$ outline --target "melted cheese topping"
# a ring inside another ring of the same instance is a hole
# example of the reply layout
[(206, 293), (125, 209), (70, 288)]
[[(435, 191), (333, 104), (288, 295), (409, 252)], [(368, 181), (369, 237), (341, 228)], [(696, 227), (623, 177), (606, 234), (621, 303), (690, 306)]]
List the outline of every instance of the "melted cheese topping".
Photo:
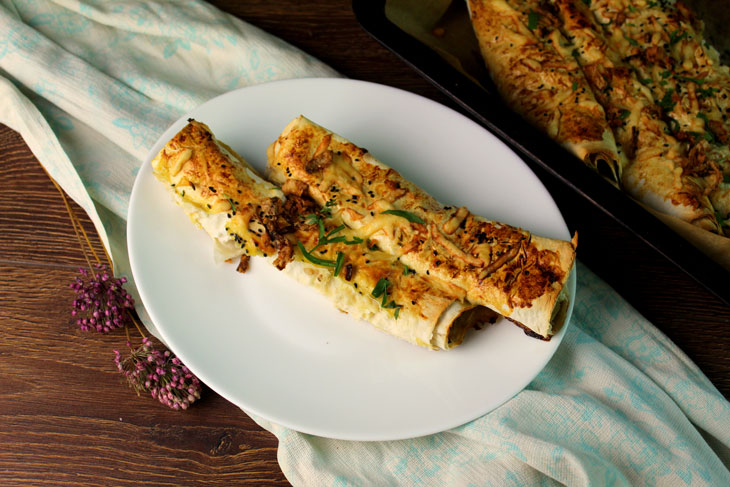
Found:
[[(302, 245), (308, 253), (302, 253), (297, 247), (292, 259), (282, 270), (299, 281), (312, 286), (333, 300), (340, 309), (381, 329), (413, 343), (433, 349), (447, 349), (460, 343), (466, 330), (486, 316), (473, 305), (459, 303), (455, 296), (434, 287), (423, 278), (409, 271), (390, 254), (368, 248), (365, 239), (355, 231), (340, 228), (337, 219), (320, 219), (315, 223), (305, 223), (304, 215), (295, 215), (295, 221), (289, 222), (294, 229), (285, 235), (292, 245)], [(152, 162), (155, 175), (163, 182), (192, 221), (208, 233), (214, 242), (214, 253), (217, 261), (232, 259), (244, 254), (268, 256), (273, 262), (275, 250), (261, 213), (271, 199), (281, 202), (285, 197), (279, 188), (264, 180), (237, 154), (226, 145), (216, 140), (203, 124), (192, 122), (171, 141)], [(342, 260), (336, 276), (332, 267), (338, 258)], [(329, 268), (315, 265), (312, 259), (331, 264)], [(378, 287), (381, 294), (373, 296)], [(279, 217), (289, 216), (285, 211)], [(324, 244), (323, 240), (334, 239)]]
[[(517, 308), (531, 308), (532, 318), (524, 324), (543, 336), (549, 335), (552, 307), (566, 278), (575, 254), (571, 243), (533, 237), (529, 232), (476, 217), (466, 209), (444, 206), (382, 163), (351, 143), (300, 116), (290, 123), (269, 152), (269, 177), (280, 184), (290, 181), (306, 185), (311, 197), (321, 205), (329, 207), (335, 215), (351, 228), (368, 238), (382, 250), (392, 255), (427, 279), (436, 287), (475, 304), (486, 306), (506, 316), (513, 314)], [(454, 228), (453, 218), (458, 218), (459, 224)]]
[(536, 14), (539, 9), (536, 1), (507, 2), (503, 0), (469, 0), (469, 6), (473, 27), (489, 71), (500, 93), (517, 112), (588, 164), (595, 166), (600, 159), (608, 167), (613, 181), (618, 182), (624, 161), (619, 154), (602, 106), (597, 102), (591, 89), (572, 54), (570, 43), (556, 28), (544, 22), (545, 16)]

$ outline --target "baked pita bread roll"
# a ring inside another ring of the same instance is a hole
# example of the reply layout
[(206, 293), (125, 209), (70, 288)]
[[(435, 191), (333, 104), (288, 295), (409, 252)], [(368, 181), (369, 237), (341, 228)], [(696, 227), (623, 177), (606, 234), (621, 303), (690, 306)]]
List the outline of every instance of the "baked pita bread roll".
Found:
[(289, 124), (268, 150), (268, 177), (276, 183), (303, 185), (314, 200), (381, 250), (392, 255), (438, 287), (472, 304), (485, 306), (521, 325), (533, 335), (548, 339), (563, 321), (568, 304), (564, 286), (574, 263), (576, 239), (571, 242), (538, 237), (527, 231), (477, 216), (464, 207), (445, 206), (361, 148), (300, 115)]
[[(629, 194), (656, 210), (692, 223), (703, 229), (719, 233), (720, 229), (708, 194), (717, 186), (722, 177), (720, 170), (710, 161), (690, 158), (681, 141), (671, 135), (670, 127), (662, 119), (662, 112), (655, 102), (650, 90), (641, 83), (636, 73), (623, 61), (624, 57), (600, 34), (602, 30), (585, 4), (568, 0), (553, 0), (545, 4), (553, 8), (541, 9), (537, 2), (527, 1), (525, 7), (534, 12), (540, 12), (540, 24), (544, 24), (546, 30), (559, 28), (571, 39), (576, 57), (597, 98), (605, 108), (617, 140), (629, 162), (623, 173), (623, 186)], [(611, 23), (605, 29), (612, 30)]]
[(616, 185), (620, 184), (622, 171), (626, 161), (617, 149), (613, 134), (607, 122), (603, 108), (597, 101), (576, 61), (564, 47), (567, 42), (556, 30), (546, 42), (537, 39), (534, 30), (537, 19), (533, 14), (522, 12), (504, 0), (470, 0), (468, 4), (473, 27), (489, 72), (500, 94), (514, 110)]
[(428, 280), (408, 270), (388, 253), (368, 248), (365, 240), (333, 219), (316, 204), (290, 186), (288, 195), (280, 188), (262, 179), (246, 161), (229, 147), (217, 140), (206, 125), (192, 120), (164, 147), (152, 162), (154, 175), (168, 188), (177, 204), (183, 208), (192, 221), (207, 232), (214, 242), (217, 260), (242, 259), (239, 268), (247, 267), (249, 255), (263, 257), (288, 275), (327, 296), (337, 308), (380, 329), (414, 344), (431, 349), (449, 349), (461, 343), (467, 331), (477, 325), (495, 320), (494, 313), (483, 307), (460, 302), (455, 294), (434, 287)]

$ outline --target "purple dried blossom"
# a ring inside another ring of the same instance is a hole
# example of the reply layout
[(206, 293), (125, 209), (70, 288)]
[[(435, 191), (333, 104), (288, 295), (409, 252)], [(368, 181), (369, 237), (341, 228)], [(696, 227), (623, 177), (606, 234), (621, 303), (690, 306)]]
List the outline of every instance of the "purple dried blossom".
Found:
[(76, 293), (76, 297), (73, 302), (72, 316), (76, 317), (76, 322), (83, 331), (94, 330), (105, 333), (115, 328), (119, 328), (132, 323), (130, 313), (134, 308), (134, 300), (123, 286), (128, 280), (124, 277), (116, 278), (110, 274), (106, 265), (96, 264), (94, 273), (82, 268), (80, 272), (83, 277), (78, 277), (69, 285)]
[(148, 393), (163, 404), (176, 410), (186, 409), (196, 400), (200, 398), (202, 388), (200, 382), (180, 360), (168, 350), (162, 351), (155, 349), (149, 337), (144, 337), (140, 347), (133, 350), (128, 342), (132, 353), (123, 360), (119, 351), (115, 350), (115, 362), (119, 371), (123, 374), (133, 389), (139, 394), (143, 392)]

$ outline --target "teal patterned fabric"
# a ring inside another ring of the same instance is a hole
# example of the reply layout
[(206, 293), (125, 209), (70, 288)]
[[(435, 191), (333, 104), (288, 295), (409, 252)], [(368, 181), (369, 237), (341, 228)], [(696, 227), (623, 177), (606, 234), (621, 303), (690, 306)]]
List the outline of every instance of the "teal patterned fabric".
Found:
[[(154, 1), (0, 0), (0, 97), (7, 102), (0, 105), (0, 121), (21, 133), (33, 152), (59, 184), (88, 213), (111, 254), (118, 274), (130, 275), (126, 246), (126, 219), (130, 191), (143, 158), (162, 132), (184, 113), (207, 100), (232, 89), (272, 80), (307, 77), (338, 76), (334, 70), (278, 39), (201, 1)], [(138, 311), (152, 333), (157, 333), (140, 305)], [(138, 298), (132, 281), (130, 292)]]
[[(279, 438), (279, 463), (293, 485), (342, 486), (400, 485), (493, 486), (602, 485), (613, 486), (730, 486), (730, 405), (695, 366), (677, 347), (586, 268), (579, 264), (577, 298), (572, 324), (552, 361), (524, 391), (491, 413), (458, 428), (431, 436), (395, 442), (349, 442), (315, 437), (289, 430), (260, 418), (253, 418)], [(142, 159), (158, 136), (179, 116), (209, 98), (238, 87), (284, 78), (337, 75), (334, 71), (283, 42), (200, 1), (156, 1), (0, 0), (0, 121), (19, 131), (45, 168), (90, 215), (122, 274), (128, 275), (125, 226), (129, 193)], [(153, 333), (154, 327), (138, 309)]]
[(584, 266), (579, 264), (576, 302), (572, 322), (555, 356), (527, 388), (493, 412), (455, 429), (435, 435), (403, 441), (362, 443), (325, 439), (293, 432), (255, 417), (259, 423), (280, 438), (279, 462), (293, 484), (340, 486), (398, 485), (449, 486), (548, 486), (559, 485), (634, 486), (730, 486), (730, 405), (692, 362), (672, 342)]

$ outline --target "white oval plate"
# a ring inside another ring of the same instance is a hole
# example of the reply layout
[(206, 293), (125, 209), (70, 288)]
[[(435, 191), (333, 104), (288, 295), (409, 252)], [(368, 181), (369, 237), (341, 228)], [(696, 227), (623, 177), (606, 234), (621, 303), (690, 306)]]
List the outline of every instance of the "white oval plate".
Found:
[[(140, 170), (131, 195), (128, 223), (128, 245), (133, 275), (146, 310), (168, 345), (205, 384), (244, 410), (300, 432), (347, 440), (394, 440), (430, 434), (461, 425), (492, 410), (522, 390), (548, 362), (562, 340), (567, 325), (548, 343), (527, 337), (520, 328), (501, 318), (494, 326), (469, 334), (463, 345), (449, 352), (434, 352), (418, 348), (346, 316), (314, 290), (298, 284), (262, 260), (253, 259), (248, 273), (237, 273), (233, 264), (214, 264), (211, 241), (203, 230), (195, 228), (152, 173), (150, 161), (191, 117), (208, 124), (214, 133), (263, 173), (266, 162), (266, 149), (291, 119), (301, 114), (362, 146), (446, 204), (466, 205), (477, 214), (529, 229), (539, 235), (569, 239), (569, 231), (555, 203), (538, 179), (511, 150), (480, 126), (452, 110), (422, 97), (386, 86), (346, 79), (298, 79), (258, 85), (230, 92), (209, 101), (182, 117), (159, 138)], [(569, 281), (571, 308), (575, 293), (575, 273)]]

